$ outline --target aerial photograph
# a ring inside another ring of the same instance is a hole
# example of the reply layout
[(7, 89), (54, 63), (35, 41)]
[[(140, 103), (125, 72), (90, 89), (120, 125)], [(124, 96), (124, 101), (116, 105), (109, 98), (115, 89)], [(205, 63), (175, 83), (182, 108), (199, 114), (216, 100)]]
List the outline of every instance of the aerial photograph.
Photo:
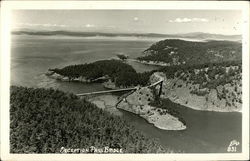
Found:
[(42, 154), (53, 153), (60, 154), (109, 153), (113, 154), (150, 153), (188, 153), (242, 153), (242, 24), (241, 19), (243, 13), (239, 10), (132, 10), (127, 9), (113, 10), (92, 9), (88, 10), (81, 9), (77, 10), (70, 9), (42, 10), (34, 9), (32, 10), (13, 10), (11, 14), (12, 18), (11, 29), (10, 77), (10, 128), (9, 135), (10, 153), (27, 154)]

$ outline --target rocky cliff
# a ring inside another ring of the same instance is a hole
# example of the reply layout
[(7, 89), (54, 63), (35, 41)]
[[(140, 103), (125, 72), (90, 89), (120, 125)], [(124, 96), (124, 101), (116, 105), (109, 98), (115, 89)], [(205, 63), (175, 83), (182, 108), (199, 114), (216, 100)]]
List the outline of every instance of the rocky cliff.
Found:
[[(165, 73), (160, 72), (156, 72), (151, 76), (150, 81), (152, 84), (160, 79), (164, 79), (161, 98), (167, 98), (176, 103), (198, 110), (215, 111), (226, 112), (241, 111), (242, 107), (242, 99), (241, 101), (242, 94), (242, 90), (241, 73), (234, 73), (233, 79), (227, 83), (220, 83), (219, 85), (208, 88), (203, 84), (209, 83), (204, 81), (200, 83), (195, 82), (187, 72), (183, 72), (179, 73), (179, 77), (176, 76), (177, 74), (172, 78), (167, 78)], [(227, 73), (232, 69), (237, 70), (237, 66), (232, 68), (226, 68)], [(199, 69), (201, 70), (196, 70), (196, 74), (204, 71), (208, 69)], [(209, 81), (208, 75), (205, 74), (206, 81)], [(216, 78), (221, 77), (220, 75), (217, 75)]]

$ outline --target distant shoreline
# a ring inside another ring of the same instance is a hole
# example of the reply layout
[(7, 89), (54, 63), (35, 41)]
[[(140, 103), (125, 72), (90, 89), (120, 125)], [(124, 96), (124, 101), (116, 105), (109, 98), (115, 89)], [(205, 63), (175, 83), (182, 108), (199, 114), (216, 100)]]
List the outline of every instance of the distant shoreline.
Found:
[(208, 39), (219, 40), (238, 41), (242, 39), (240, 35), (231, 35), (215, 34), (198, 32), (179, 34), (170, 34), (150, 33), (115, 33), (95, 32), (90, 32), (72, 31), (60, 30), (50, 31), (42, 30), (44, 31), (34, 30), (17, 30), (10, 32), (14, 35), (28, 35), (47, 36), (51, 36), (56, 35), (60, 36), (61, 35), (79, 37), (94, 37), (98, 36), (109, 37), (132, 37), (141, 38), (145, 38), (172, 39), (186, 39), (192, 41), (192, 39), (195, 40), (210, 40)]

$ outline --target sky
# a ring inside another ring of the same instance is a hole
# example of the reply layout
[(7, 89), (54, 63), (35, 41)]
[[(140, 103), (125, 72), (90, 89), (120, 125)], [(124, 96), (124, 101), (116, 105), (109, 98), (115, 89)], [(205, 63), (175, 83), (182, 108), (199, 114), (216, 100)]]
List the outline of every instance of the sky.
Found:
[(241, 12), (236, 10), (16, 10), (12, 12), (12, 29), (15, 30), (27, 29), (38, 30), (66, 30), (73, 31), (96, 32), (128, 33), (149, 33), (172, 34), (184, 33), (199, 32), (230, 35), (237, 35), (241, 34), (241, 28), (242, 24), (241, 19)]

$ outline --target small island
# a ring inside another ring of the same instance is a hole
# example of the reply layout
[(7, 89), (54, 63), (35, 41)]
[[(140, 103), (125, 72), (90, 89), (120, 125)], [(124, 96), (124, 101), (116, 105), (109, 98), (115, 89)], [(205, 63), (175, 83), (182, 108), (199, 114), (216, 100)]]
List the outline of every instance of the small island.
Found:
[(127, 64), (120, 60), (116, 60), (113, 59), (109, 60), (102, 60), (91, 63), (85, 64), (73, 65), (67, 66), (61, 69), (55, 68), (57, 69), (49, 69), (49, 70), (46, 75), (51, 76), (49, 77), (54, 78), (63, 81), (77, 81), (85, 83), (102, 82), (106, 82), (105, 87), (113, 89), (116, 88), (125, 88), (140, 85), (144, 86), (148, 83), (149, 75), (150, 77), (150, 72), (141, 73), (137, 73), (133, 67)]

